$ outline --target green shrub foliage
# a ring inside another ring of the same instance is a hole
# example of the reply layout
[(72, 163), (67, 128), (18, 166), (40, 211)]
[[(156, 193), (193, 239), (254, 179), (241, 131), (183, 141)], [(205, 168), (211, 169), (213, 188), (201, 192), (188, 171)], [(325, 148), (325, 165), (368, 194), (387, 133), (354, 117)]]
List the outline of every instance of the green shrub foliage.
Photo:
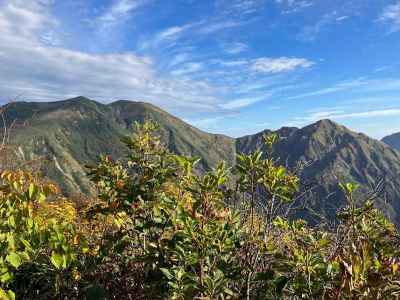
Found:
[(23, 171), (1, 173), (0, 202), (0, 299), (262, 299), (397, 299), (400, 295), (399, 235), (397, 229), (374, 206), (373, 196), (361, 201), (353, 196), (358, 187), (350, 183), (340, 185), (347, 198), (347, 205), (337, 212), (337, 223), (333, 228), (324, 225), (309, 227), (305, 221), (295, 218), (301, 186), (298, 176), (277, 162), (272, 154), (277, 135), (264, 136), (266, 154), (260, 150), (248, 155), (238, 155), (235, 167), (227, 168), (223, 162), (207, 173), (201, 173), (195, 168), (200, 159), (174, 155), (165, 148), (157, 134), (157, 125), (147, 120), (144, 124), (136, 124), (132, 135), (123, 139), (130, 153), (125, 159), (115, 160), (108, 156), (101, 157), (99, 165), (90, 167), (89, 175), (97, 189), (98, 197), (89, 201), (70, 201), (61, 197), (54, 186)]

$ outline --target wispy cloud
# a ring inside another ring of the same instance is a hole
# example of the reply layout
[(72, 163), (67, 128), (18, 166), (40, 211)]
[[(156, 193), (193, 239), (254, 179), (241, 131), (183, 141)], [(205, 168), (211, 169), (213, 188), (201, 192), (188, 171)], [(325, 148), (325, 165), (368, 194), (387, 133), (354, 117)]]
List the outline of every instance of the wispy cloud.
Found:
[(400, 79), (386, 78), (374, 79), (370, 79), (363, 77), (357, 79), (345, 81), (340, 82), (329, 87), (301, 94), (296, 95), (289, 98), (290, 99), (295, 99), (311, 97), (319, 96), (341, 92), (347, 91), (368, 92), (393, 91), (400, 90)]
[(302, 58), (279, 57), (281, 58), (260, 58), (253, 61), (251, 68), (252, 70), (257, 72), (264, 73), (268, 73), (272, 74), (277, 73), (292, 71), (296, 69), (301, 69), (301, 68), (305, 69), (309, 68), (315, 64), (315, 63), (306, 59)]
[(326, 119), (339, 120), (359, 118), (370, 118), (385, 117), (389, 117), (400, 116), (400, 108), (390, 108), (386, 109), (381, 109), (364, 111), (352, 112), (347, 112), (343, 110), (335, 110), (337, 109), (332, 110), (313, 112), (307, 116), (295, 118), (294, 122), (298, 125), (302, 125), (306, 123), (314, 122), (322, 119)]
[(400, 2), (399, 2), (392, 4), (385, 7), (382, 12), (378, 18), (378, 21), (387, 24), (389, 24), (390, 28), (390, 33), (396, 32), (400, 30)]
[(182, 51), (182, 52), (176, 54), (169, 60), (168, 64), (168, 68), (171, 68), (181, 64), (189, 61), (192, 57), (190, 53)]
[(226, 20), (224, 21), (219, 21), (212, 23), (204, 23), (202, 27), (197, 30), (197, 33), (204, 34), (209, 34), (214, 33), (221, 30), (233, 28), (241, 26), (245, 23), (241, 22), (232, 20)]
[(139, 48), (141, 50), (152, 48), (156, 48), (163, 44), (167, 43), (171, 43), (173, 44), (185, 33), (191, 28), (197, 25), (195, 24), (184, 24), (186, 25), (179, 26), (175, 26), (167, 28), (161, 31), (156, 34), (152, 38), (148, 38), (144, 40), (140, 43)]
[(249, 61), (244, 59), (240, 60), (227, 60), (217, 59), (212, 61), (215, 63), (221, 66), (226, 67), (234, 67), (247, 66), (249, 65)]
[(249, 48), (247, 44), (238, 42), (234, 42), (236, 43), (225, 44), (223, 45), (223, 49), (226, 53), (234, 55), (237, 54), (241, 53), (245, 51)]
[(334, 11), (323, 15), (316, 23), (309, 25), (304, 26), (297, 36), (299, 40), (306, 41), (314, 41), (320, 34), (324, 29), (330, 25), (336, 25), (340, 24), (344, 21), (350, 17), (347, 15), (340, 15), (338, 11)]
[(267, 1), (265, 0), (217, 0), (216, 3), (217, 10), (221, 13), (227, 15), (244, 16), (258, 12), (262, 7), (264, 7)]
[(283, 13), (293, 13), (305, 8), (312, 6), (314, 5), (313, 1), (309, 0), (275, 0), (276, 3), (284, 6), (285, 8), (283, 11)]
[[(174, 46), (179, 41), (186, 38), (190, 38), (194, 36), (201, 37), (206, 37), (211, 34), (214, 34), (220, 31), (230, 29), (237, 27), (243, 26), (246, 22), (231, 20), (201, 20), (201, 21), (185, 24), (183, 25), (170, 27), (158, 32), (154, 35), (142, 39), (138, 46), (139, 50), (154, 49), (163, 45), (164, 47), (167, 45)], [(245, 44), (236, 43), (230, 48), (228, 50), (238, 53), (245, 50)]]
[(124, 20), (130, 16), (134, 11), (146, 4), (151, 0), (114, 0), (113, 4), (109, 7), (108, 7), (106, 11), (96, 19), (96, 23), (101, 25), (101, 27), (105, 28), (111, 25), (113, 25)]
[(180, 68), (172, 71), (171, 72), (172, 75), (177, 76), (185, 75), (196, 72), (201, 71), (199, 70), (203, 69), (203, 64), (201, 63), (196, 63), (192, 62), (184, 65)]
[(228, 102), (221, 105), (220, 106), (224, 109), (233, 110), (243, 108), (258, 102), (268, 99), (271, 95), (263, 95), (265, 96), (254, 97), (242, 98), (233, 100)]

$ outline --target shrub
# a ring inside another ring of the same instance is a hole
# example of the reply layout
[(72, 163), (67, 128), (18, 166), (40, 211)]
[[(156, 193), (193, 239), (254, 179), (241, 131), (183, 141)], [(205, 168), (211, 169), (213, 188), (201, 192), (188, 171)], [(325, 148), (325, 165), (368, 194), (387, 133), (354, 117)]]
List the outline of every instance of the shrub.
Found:
[[(77, 274), (79, 239), (80, 239), (75, 227), (76, 211), (71, 204), (58, 198), (57, 190), (55, 186), (51, 184), (42, 183), (33, 176), (22, 171), (13, 172), (5, 171), (1, 175), (0, 200), (0, 245), (1, 293), (3, 298), (14, 299), (14, 291), (18, 297), (27, 298), (51, 297), (70, 292), (74, 282), (73, 274)], [(48, 202), (48, 198), (52, 198), (52, 203)]]
[(18, 171), (5, 171), (1, 173), (0, 202), (0, 299), (45, 299), (57, 297), (61, 299), (395, 299), (400, 294), (399, 235), (397, 229), (374, 206), (374, 197), (359, 202), (353, 197), (357, 186), (350, 183), (341, 185), (347, 197), (347, 206), (337, 212), (337, 227), (328, 229), (321, 225), (312, 227), (302, 220), (293, 218), (292, 211), (297, 205), (300, 181), (296, 174), (277, 163), (272, 154), (277, 135), (264, 136), (267, 153), (258, 150), (251, 154), (238, 155), (236, 165), (229, 170), (222, 162), (211, 171), (201, 174), (195, 169), (199, 159), (175, 155), (168, 151), (157, 135), (157, 125), (148, 121), (143, 124), (136, 124), (134, 133), (124, 140), (130, 152), (125, 160), (114, 160), (108, 156), (102, 156), (98, 165), (90, 168), (90, 176), (98, 191), (96, 199), (77, 208), (59, 195), (56, 187), (26, 172)]

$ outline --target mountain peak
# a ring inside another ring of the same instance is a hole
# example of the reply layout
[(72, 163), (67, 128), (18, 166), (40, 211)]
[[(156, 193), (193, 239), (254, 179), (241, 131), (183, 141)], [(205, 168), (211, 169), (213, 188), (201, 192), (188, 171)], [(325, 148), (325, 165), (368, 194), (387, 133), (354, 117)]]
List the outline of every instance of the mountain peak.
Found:
[(313, 124), (317, 127), (332, 127), (336, 128), (341, 126), (339, 124), (335, 122), (330, 119), (322, 119), (318, 121)]
[(71, 103), (84, 104), (96, 102), (97, 104), (97, 102), (88, 98), (84, 96), (79, 96), (71, 98), (64, 100), (54, 102), (57, 103)]
[(323, 119), (316, 122), (302, 128), (300, 131), (307, 135), (317, 134), (318, 135), (330, 135), (336, 133), (341, 132), (346, 128), (329, 119)]
[(67, 101), (92, 101), (92, 100), (84, 96), (78, 96), (76, 97), (71, 98), (64, 100)]

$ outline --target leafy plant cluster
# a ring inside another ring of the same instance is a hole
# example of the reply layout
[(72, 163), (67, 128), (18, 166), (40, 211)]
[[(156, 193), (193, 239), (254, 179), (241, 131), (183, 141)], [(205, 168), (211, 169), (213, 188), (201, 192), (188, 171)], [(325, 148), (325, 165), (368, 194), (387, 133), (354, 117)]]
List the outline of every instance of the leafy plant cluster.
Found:
[(335, 228), (311, 227), (303, 220), (291, 218), (300, 188), (300, 180), (295, 174), (277, 163), (272, 154), (273, 146), (277, 139), (276, 135), (264, 136), (267, 153), (258, 150), (248, 155), (239, 155), (234, 168), (228, 168), (222, 163), (209, 173), (197, 174), (196, 165), (200, 159), (174, 155), (166, 149), (157, 135), (157, 125), (148, 120), (143, 125), (137, 124), (134, 133), (123, 140), (130, 150), (126, 161), (116, 161), (104, 155), (97, 166), (91, 167), (89, 175), (99, 191), (97, 198), (79, 205), (60, 196), (55, 186), (23, 171), (2, 171), (0, 191), (0, 299), (285, 299), (396, 299), (400, 294), (399, 235), (397, 229), (373, 206), (373, 198), (362, 201), (354, 200), (355, 184), (345, 184), (341, 186), (347, 197), (348, 205), (337, 213), (338, 224)]

